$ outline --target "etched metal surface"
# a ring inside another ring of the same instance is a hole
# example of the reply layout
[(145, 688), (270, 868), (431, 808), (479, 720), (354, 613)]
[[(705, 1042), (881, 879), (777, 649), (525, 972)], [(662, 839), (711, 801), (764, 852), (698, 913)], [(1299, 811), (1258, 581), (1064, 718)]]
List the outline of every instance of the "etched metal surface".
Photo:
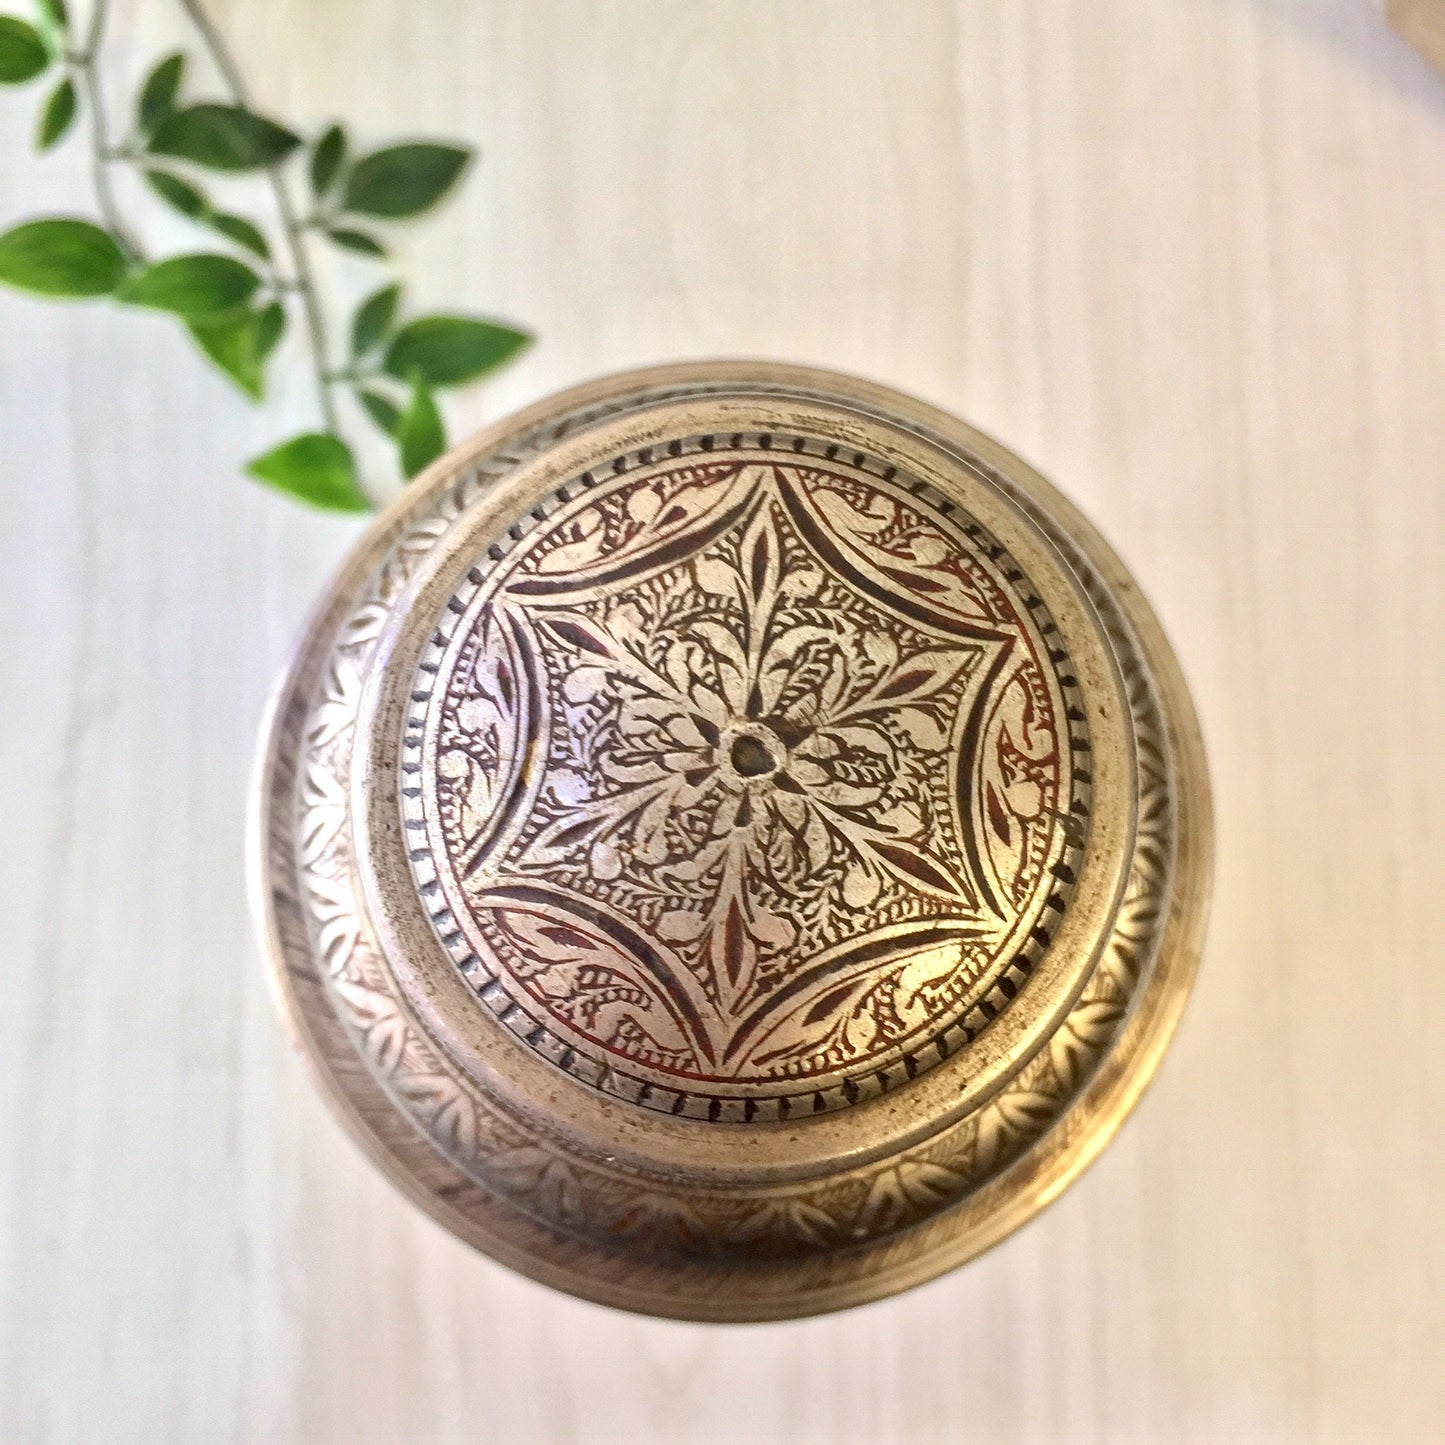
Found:
[[(906, 424), (955, 459), (947, 499), (898, 477), (904, 506), (928, 505), (960, 526), (968, 549), (1003, 570), (1051, 653), (1045, 680), (1068, 661), (1012, 561), (956, 509), (975, 486), (1007, 497), (1042, 530), (1077, 580), (1120, 668), (1129, 767), (1120, 779), (1116, 707), (1098, 711), (1099, 671), (1087, 663), (1089, 741), (1073, 716), (1081, 697), (1069, 678), (1055, 723), (1069, 735), (1075, 778), (1055, 804), (1093, 809), (1075, 898), (1049, 907), (980, 1002), (982, 1018), (1008, 1010), (973, 1046), (879, 1104), (792, 1125), (716, 1131), (688, 1094), (679, 1121), (617, 1107), (589, 1089), (550, 1090), (534, 1053), (500, 1039), (455, 976), (442, 1017), (455, 1038), (481, 1046), (482, 1069), (434, 1029), (430, 983), (420, 993), (413, 965), (437, 949), (426, 919), (453, 955), (436, 950), (436, 982), (467, 956), (437, 877), (423, 875), (400, 837), (379, 852), (374, 830), (356, 831), (353, 798), (394, 818), (398, 791), (420, 806), (425, 707), (411, 721), (400, 753), (394, 724), (377, 731), (363, 701), (377, 675), (403, 704), (416, 656), (393, 677), (383, 667), (398, 618), (433, 643), (436, 663), (473, 628), (460, 594), (442, 619), (413, 613), (415, 589), (450, 543), (458, 577), (468, 564), (456, 531), (534, 459), (635, 407), (745, 393), (749, 411), (768, 418), (845, 398), (886, 436), (913, 404), (846, 379), (784, 369), (678, 367), (583, 389), (497, 432), (413, 494), (407, 512), (377, 532), (332, 589), (293, 666), (268, 727), (252, 876), (285, 1010), (346, 1120), (411, 1195), (460, 1236), (535, 1277), (614, 1305), (697, 1318), (773, 1318), (859, 1302), (921, 1280), (978, 1252), (1024, 1220), (1083, 1168), (1133, 1104), (1178, 1016), (1197, 957), (1208, 880), (1208, 788), (1188, 698), (1158, 627), (1118, 562), (1048, 486), (1012, 457), (995, 467), (983, 440), (934, 413)], [(689, 459), (698, 442), (665, 440), (655, 454), (594, 449), (598, 475), (530, 507), (468, 580), (478, 590), (585, 499)], [(1093, 864), (1122, 811), (1138, 819), (1126, 838), (1127, 880), (1093, 949), (1077, 950), (1077, 923), (1102, 901)], [(972, 1075), (1002, 1029), (1011, 1040), (1003, 1086), (945, 1120), (940, 1100)], [(1022, 1046), (1011, 1031), (1060, 998), (1059, 960), (1079, 970), (1051, 1030)], [(1061, 626), (1076, 640), (1084, 614), (1055, 579), (1037, 576)], [(519, 1072), (529, 1058), (536, 1092), (505, 1098), (492, 1069)], [(848, 472), (806, 439), (788, 462)], [(404, 935), (376, 928), (375, 900), (397, 904)], [(799, 1150), (821, 1137), (837, 1153), (798, 1172)], [(842, 1075), (866, 1099), (883, 1087), (875, 1075)], [(873, 483), (892, 483), (879, 463), (848, 452)], [(710, 1143), (693, 1164), (678, 1158), (690, 1135)], [(505, 1018), (524, 1044), (532, 1027), (518, 1008)], [(1010, 1006), (1020, 958), (1033, 984)], [(724, 1097), (721, 1118), (751, 1118), (744, 1105)], [(748, 1165), (723, 1179), (702, 1159)], [(916, 1132), (890, 1138), (893, 1119)], [(851, 1100), (834, 1085), (828, 1107)]]
[(404, 809), (418, 887), (441, 895), (433, 912), (443, 942), (483, 1001), (536, 1050), (577, 1077), (655, 1108), (726, 1120), (826, 1111), (913, 1077), (968, 1041), (1017, 993), (1065, 906), (1087, 817), (1087, 788), (1072, 753), (1087, 746), (1069, 665), (1043, 602), (1004, 551), (958, 507), (879, 462), (801, 437), (707, 437), (672, 444), (664, 461), (629, 455), (565, 488), (489, 548), (450, 603), (417, 675), (404, 752)]

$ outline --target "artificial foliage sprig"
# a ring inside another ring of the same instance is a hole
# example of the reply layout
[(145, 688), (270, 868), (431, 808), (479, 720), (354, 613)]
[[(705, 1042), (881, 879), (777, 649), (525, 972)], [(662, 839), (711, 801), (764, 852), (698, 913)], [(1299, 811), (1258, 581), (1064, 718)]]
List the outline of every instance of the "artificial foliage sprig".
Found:
[[(55, 216), (26, 221), (0, 233), (0, 282), (47, 298), (99, 298), (176, 317), (204, 355), (254, 403), (264, 400), (269, 363), (288, 330), (299, 330), (312, 366), (318, 427), (284, 442), (247, 464), (248, 474), (308, 503), (335, 510), (360, 511), (374, 505), (375, 487), (364, 486), (337, 400), (345, 395), (393, 447), (403, 476), (412, 477), (446, 448), (446, 431), (436, 394), (489, 374), (516, 356), (531, 340), (525, 332), (491, 319), (451, 314), (407, 316), (403, 286), (392, 274), (362, 297), (344, 325), (335, 325), (314, 264), (312, 245), (333, 246), (380, 269), (390, 266), (386, 227), (427, 213), (453, 189), (472, 159), (466, 147), (419, 139), (357, 153), (345, 127), (332, 123), (310, 140), (253, 105), (242, 72), (200, 0), (179, 0), (225, 89), (218, 99), (193, 96), (188, 57), (179, 51), (160, 58), (140, 82), (126, 123), (113, 130), (103, 83), (108, 0), (95, 0), (83, 25), (72, 18), (65, 0), (36, 0), (34, 21), (0, 13), (0, 85), (45, 84), (35, 130), (37, 148), (46, 152), (82, 126), (88, 134), (98, 218)], [(185, 219), (206, 239), (194, 251), (154, 257), (120, 202), (113, 178), (122, 167), (138, 174), (152, 201)], [(265, 180), (269, 215), (261, 221), (216, 203), (211, 187), (236, 175)]]

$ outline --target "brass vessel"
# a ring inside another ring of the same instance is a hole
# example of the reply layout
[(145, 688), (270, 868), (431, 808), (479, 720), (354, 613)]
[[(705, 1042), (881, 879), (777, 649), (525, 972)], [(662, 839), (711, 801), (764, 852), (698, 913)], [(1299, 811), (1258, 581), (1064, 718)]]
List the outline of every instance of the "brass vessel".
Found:
[(255, 905), (282, 1007), (341, 1118), (399, 1186), (457, 1235), (529, 1276), (608, 1305), (711, 1321), (780, 1318), (847, 1306), (919, 1283), (987, 1248), (1053, 1198), (1108, 1141), (1151, 1077), (1178, 1018), (1198, 959), (1210, 877), (1210, 814), (1204, 757), (1188, 693), (1158, 624), (1119, 561), (1075, 509), (1015, 456), (951, 417), (883, 388), (827, 373), (758, 363), (680, 365), (608, 378), (535, 405), (443, 459), (369, 530), (316, 610), (274, 701), (263, 740), (251, 853)]

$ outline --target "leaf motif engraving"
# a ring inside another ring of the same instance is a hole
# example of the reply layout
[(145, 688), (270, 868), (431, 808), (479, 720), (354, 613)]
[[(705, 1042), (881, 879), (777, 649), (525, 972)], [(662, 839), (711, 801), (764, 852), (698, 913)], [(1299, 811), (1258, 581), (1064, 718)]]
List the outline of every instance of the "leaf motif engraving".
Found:
[(977, 1124), (979, 1157), (983, 1167), (995, 1167), (1043, 1132), (1058, 1116), (1063, 1096), (1021, 1083), (1006, 1091), (980, 1111)]
[(552, 1219), (566, 1222), (577, 1218), (581, 1210), (582, 1193), (575, 1173), (561, 1158), (539, 1147), (523, 1146), (494, 1154), (488, 1161), (488, 1174), (502, 1187), (525, 1198)]
[(955, 1172), (926, 1160), (910, 1160), (880, 1171), (872, 1180), (858, 1216), (859, 1231), (868, 1235), (886, 1232), (933, 1212), (941, 1205), (958, 1194), (964, 1180)]
[(327, 764), (314, 759), (307, 768), (301, 794), (301, 803), (305, 821), (300, 833), (300, 858), (304, 867), (314, 865), (328, 850), (345, 823), (347, 814), (346, 790)]
[(1050, 1040), (1050, 1057), (1059, 1081), (1065, 1088), (1073, 1089), (1091, 1068), (1114, 1037), (1123, 1019), (1125, 1010), (1121, 1002), (1106, 997), (1080, 1002)]
[(729, 1230), (731, 1237), (738, 1242), (755, 1246), (770, 1245), (776, 1248), (814, 1248), (831, 1244), (839, 1234), (838, 1221), (832, 1213), (800, 1196), (783, 1196), (766, 1200)]

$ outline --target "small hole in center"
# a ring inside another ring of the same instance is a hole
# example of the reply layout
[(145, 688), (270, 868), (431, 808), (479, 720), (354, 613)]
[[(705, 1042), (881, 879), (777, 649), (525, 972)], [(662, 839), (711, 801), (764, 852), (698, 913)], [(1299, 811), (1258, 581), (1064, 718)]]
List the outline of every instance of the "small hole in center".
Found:
[(733, 739), (730, 756), (733, 768), (740, 776), (747, 777), (761, 776), (774, 770), (778, 764), (766, 745), (755, 737), (745, 734)]

